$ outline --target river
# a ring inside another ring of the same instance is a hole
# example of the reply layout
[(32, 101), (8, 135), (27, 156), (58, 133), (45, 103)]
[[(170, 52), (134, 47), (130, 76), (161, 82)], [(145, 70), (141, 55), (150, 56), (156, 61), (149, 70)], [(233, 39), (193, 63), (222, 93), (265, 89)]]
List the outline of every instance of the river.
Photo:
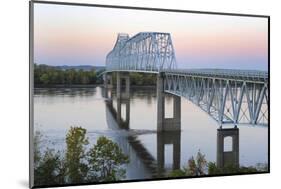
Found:
[[(163, 167), (164, 172), (168, 172), (175, 167), (177, 168), (186, 166), (188, 160), (191, 156), (195, 157), (198, 151), (204, 154), (208, 161), (216, 162), (219, 155), (217, 151), (218, 125), (211, 117), (189, 101), (183, 98), (181, 100), (181, 132), (166, 134), (156, 133), (157, 125), (157, 112), (156, 89), (152, 88), (146, 89), (136, 88), (132, 88), (130, 96), (129, 107), (129, 121), (125, 124), (125, 128), (119, 128), (114, 111), (117, 107), (117, 102), (115, 96), (115, 90), (111, 90), (113, 98), (112, 106), (108, 103), (109, 99), (103, 97), (103, 87), (96, 87), (92, 88), (49, 88), (35, 89), (34, 94), (34, 124), (35, 130), (40, 130), (44, 136), (44, 141), (40, 149), (49, 148), (53, 148), (57, 150), (64, 151), (66, 147), (65, 138), (67, 132), (71, 126), (80, 126), (87, 129), (87, 135), (89, 138), (90, 146), (94, 144), (99, 136), (105, 136), (118, 143), (119, 147), (129, 156), (130, 162), (126, 167), (126, 180), (137, 179), (144, 179), (157, 177), (157, 171), (159, 167)], [(268, 128), (246, 125), (242, 125), (237, 127), (239, 128), (239, 146), (238, 153), (240, 166), (254, 166), (258, 163), (268, 163)], [(166, 97), (166, 117), (171, 117), (173, 113), (172, 111), (173, 103), (172, 98)], [(126, 104), (122, 104), (122, 117), (126, 121)], [(232, 142), (225, 142), (225, 149), (232, 149)]]

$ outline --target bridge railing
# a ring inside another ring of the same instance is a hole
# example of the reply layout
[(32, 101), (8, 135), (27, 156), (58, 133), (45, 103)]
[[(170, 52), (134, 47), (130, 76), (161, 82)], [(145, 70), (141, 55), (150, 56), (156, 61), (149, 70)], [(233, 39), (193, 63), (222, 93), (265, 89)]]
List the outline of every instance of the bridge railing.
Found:
[(264, 71), (252, 70), (247, 70), (227, 69), (178, 69), (174, 70), (163, 70), (163, 72), (167, 74), (182, 75), (186, 75), (202, 77), (226, 79), (239, 80), (247, 81), (268, 82), (268, 72)]

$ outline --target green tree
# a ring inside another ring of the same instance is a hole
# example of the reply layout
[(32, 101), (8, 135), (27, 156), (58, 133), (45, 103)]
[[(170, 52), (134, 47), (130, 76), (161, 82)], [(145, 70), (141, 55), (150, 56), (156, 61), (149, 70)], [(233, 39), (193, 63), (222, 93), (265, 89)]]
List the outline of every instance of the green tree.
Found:
[(49, 77), (47, 73), (45, 73), (41, 75), (40, 78), (40, 82), (44, 84), (49, 84), (50, 82)]
[(172, 177), (182, 177), (186, 176), (186, 171), (181, 169), (176, 169), (178, 170), (174, 170), (167, 176)]
[(122, 166), (129, 162), (128, 157), (124, 154), (122, 152), (118, 145), (105, 137), (101, 137), (97, 140), (97, 144), (92, 147), (86, 154), (85, 147), (89, 144), (88, 139), (86, 136), (86, 129), (79, 127), (71, 127), (66, 136), (66, 141), (67, 147), (65, 155), (59, 151), (57, 152), (53, 149), (48, 149), (44, 151), (40, 152), (40, 146), (42, 135), (39, 131), (35, 132), (34, 141), (34, 173), (35, 185), (38, 186), (69, 183), (80, 183), (97, 181), (97, 182), (118, 180), (124, 178), (126, 173)]
[(172, 171), (169, 175), (169, 176), (174, 177), (191, 176), (200, 176), (205, 175), (208, 167), (207, 166), (207, 161), (204, 154), (203, 155), (200, 151), (200, 149), (197, 154), (196, 159), (192, 156), (191, 157), (188, 161), (188, 165), (182, 169)]
[(39, 165), (40, 160), (41, 162), (41, 157), (40, 146), (42, 138), (42, 135), (40, 131), (35, 131), (34, 138), (34, 149), (33, 147), (34, 153), (34, 166), (36, 169)]
[(46, 185), (57, 184), (59, 183), (58, 176), (60, 173), (59, 169), (58, 169), (60, 161), (60, 157), (59, 153), (54, 153), (54, 150), (50, 149), (47, 149), (44, 154), (41, 161), (39, 163), (38, 167), (35, 169), (34, 176), (35, 185), (39, 186), (42, 185)]
[(215, 163), (213, 162), (209, 162), (208, 165), (208, 174), (211, 175), (227, 174), (244, 173), (249, 173), (262, 172), (267, 171), (267, 164), (262, 164), (262, 166), (263, 168), (260, 167), (261, 164), (257, 164), (256, 166), (247, 166), (249, 167), (243, 166), (237, 166), (233, 164), (229, 164), (224, 166), (225, 167), (217, 167)]
[(68, 180), (72, 183), (82, 183), (87, 175), (88, 169), (87, 165), (83, 160), (85, 157), (85, 147), (88, 143), (88, 139), (86, 136), (86, 129), (79, 127), (71, 127), (67, 134), (66, 139), (67, 148), (66, 153), (66, 166), (67, 168), (66, 173), (68, 177)]
[(93, 84), (96, 83), (102, 83), (102, 80), (101, 82), (99, 81), (103, 79), (102, 78), (101, 76), (98, 80), (97, 75), (97, 74), (95, 70), (91, 70), (89, 73), (89, 83)]
[(103, 136), (98, 138), (97, 143), (93, 148), (91, 148), (88, 154), (89, 158), (90, 178), (92, 179), (100, 182), (105, 181), (115, 181), (121, 179), (125, 177), (125, 169), (121, 166), (129, 162), (128, 156), (124, 155), (122, 151), (117, 144)]
[(199, 150), (196, 157), (196, 161), (193, 156), (188, 160), (188, 166), (186, 170), (187, 175), (192, 176), (196, 176), (205, 175), (205, 171), (207, 168), (207, 161), (204, 155)]

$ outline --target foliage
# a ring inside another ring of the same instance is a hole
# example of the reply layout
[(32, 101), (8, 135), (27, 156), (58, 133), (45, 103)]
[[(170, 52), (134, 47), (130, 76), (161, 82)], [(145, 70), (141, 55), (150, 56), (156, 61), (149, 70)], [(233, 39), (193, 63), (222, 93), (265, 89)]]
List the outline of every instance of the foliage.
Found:
[(175, 177), (192, 176), (201, 176), (206, 174), (207, 166), (207, 161), (204, 154), (203, 156), (199, 149), (195, 160), (193, 156), (190, 157), (188, 161), (187, 166), (182, 169), (175, 170), (170, 173), (169, 176), (171, 177)]
[(96, 144), (86, 152), (86, 147), (89, 143), (86, 134), (86, 129), (79, 127), (71, 127), (66, 136), (66, 144), (67, 146), (65, 154), (61, 153), (60, 151), (56, 152), (52, 149), (48, 149), (43, 152), (40, 152), (40, 146), (42, 135), (40, 132), (36, 132), (34, 136), (34, 159), (35, 163), (34, 170), (34, 179), (36, 187), (37, 186), (58, 184), (73, 183), (97, 182), (118, 180), (124, 178), (126, 171), (121, 166), (129, 162), (128, 156), (124, 154), (117, 144), (103, 136), (98, 139)]
[(82, 162), (83, 158), (85, 158), (85, 146), (89, 143), (87, 138), (86, 137), (86, 129), (84, 129), (80, 127), (71, 127), (67, 134), (66, 139), (67, 148), (66, 153), (66, 168), (67, 166), (66, 174), (68, 175), (68, 179), (73, 183), (80, 183), (84, 181), (84, 179), (87, 175), (88, 168), (86, 164)]
[(118, 145), (112, 141), (103, 136), (97, 140), (97, 144), (92, 148), (90, 150), (88, 154), (89, 156), (89, 160), (90, 170), (92, 174), (93, 179), (100, 181), (115, 181), (121, 179), (125, 177), (125, 170), (120, 166), (129, 162), (128, 158), (129, 157), (122, 153), (122, 152)]
[(266, 164), (262, 164), (260, 163), (255, 166), (248, 166), (250, 167), (242, 166), (236, 166), (232, 164), (225, 165), (223, 168), (218, 167), (215, 162), (207, 162), (204, 155), (199, 151), (197, 155), (195, 160), (193, 156), (188, 160), (188, 165), (182, 169), (175, 170), (170, 173), (168, 177), (174, 177), (195, 176), (200, 176), (208, 174), (209, 175), (221, 175), (230, 174), (245, 173), (266, 172), (268, 171), (268, 165)]
[(176, 169), (178, 170), (174, 170), (167, 176), (172, 177), (183, 177), (187, 176), (186, 173), (187, 172), (183, 169)]
[(157, 77), (156, 79), (156, 74), (140, 73), (130, 73), (131, 84), (134, 85), (142, 85), (146, 86), (151, 85), (156, 85)]
[[(156, 74), (144, 73), (131, 72), (129, 76), (130, 76), (130, 84), (133, 86), (151, 86), (156, 85), (157, 77), (156, 79)], [(112, 74), (113, 85), (114, 84), (116, 84), (116, 74)]]
[[(85, 71), (81, 69), (80, 70), (72, 69), (65, 69), (65, 70), (57, 68), (53, 66), (43, 65), (44, 64), (37, 65), (39, 64), (34, 64), (34, 85), (36, 86), (49, 85), (73, 85), (78, 84), (82, 85), (91, 84), (100, 84), (104, 83), (102, 77), (96, 77), (103, 71), (101, 70), (97, 72), (96, 70)], [(132, 85), (137, 85), (141, 86), (156, 85), (156, 83), (157, 79), (155, 74), (141, 73), (130, 73), (131, 86)], [(113, 81), (116, 82), (116, 76), (117, 75), (113, 74)]]
[(225, 166), (221, 168), (216, 166), (217, 165), (213, 162), (209, 162), (208, 165), (208, 171), (209, 175), (229, 174), (244, 173), (249, 173), (262, 172), (267, 171), (267, 164), (256, 164), (258, 165), (254, 167), (252, 166), (247, 167), (243, 166), (236, 166), (232, 164), (226, 165)]
[(188, 160), (188, 167), (186, 169), (186, 174), (189, 176), (198, 176), (205, 175), (205, 171), (207, 167), (207, 161), (204, 155), (199, 150), (196, 157), (196, 161), (193, 156)]
[(37, 166), (34, 173), (34, 177), (35, 185), (42, 185), (57, 184), (59, 180), (58, 181), (59, 175), (59, 169), (60, 157), (58, 153), (54, 153), (54, 151), (50, 149), (47, 149), (44, 154), (44, 155), (39, 163), (38, 168)]
[(67, 69), (65, 70), (56, 68), (56, 67), (44, 65), (40, 65), (34, 64), (34, 84), (35, 86), (40, 85), (60, 85), (87, 84), (99, 84), (103, 82), (102, 77), (97, 77), (101, 72), (102, 71), (97, 72), (94, 69), (89, 71), (85, 71), (81, 69), (79, 70), (71, 69)]
[(39, 166), (39, 163), (41, 159), (41, 153), (39, 147), (41, 143), (42, 137), (42, 135), (40, 131), (35, 131), (34, 138), (34, 149), (33, 147), (34, 151), (34, 166), (37, 167)]

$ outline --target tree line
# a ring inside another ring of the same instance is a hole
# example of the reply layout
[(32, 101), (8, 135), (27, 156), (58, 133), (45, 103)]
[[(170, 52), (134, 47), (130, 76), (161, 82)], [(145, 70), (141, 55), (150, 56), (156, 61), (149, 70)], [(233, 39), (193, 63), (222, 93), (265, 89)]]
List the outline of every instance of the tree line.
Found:
[(201, 150), (199, 150), (196, 157), (192, 157), (188, 159), (187, 166), (183, 167), (182, 169), (178, 169), (171, 172), (168, 176), (169, 177), (189, 177), (209, 175), (220, 175), (235, 174), (248, 173), (267, 172), (268, 170), (268, 165), (265, 163), (260, 163), (255, 165), (257, 166), (238, 166), (231, 163), (226, 164), (224, 167), (218, 167), (215, 162), (208, 162), (205, 157), (206, 156), (199, 151)]
[(89, 84), (100, 84), (104, 81), (102, 81), (102, 77), (96, 77), (103, 71), (97, 71), (93, 69), (94, 70), (87, 71), (80, 69), (79, 70), (73, 69), (67, 69), (65, 70), (56, 68), (56, 67), (46, 65), (42, 65), (34, 64), (34, 83), (35, 87), (41, 85), (71, 85), (80, 84), (84, 85)]
[[(60, 69), (53, 66), (46, 65), (42, 64), (34, 64), (34, 83), (35, 87), (39, 86), (62, 85), (80, 85), (99, 84), (103, 84), (103, 79), (100, 74), (105, 70), (100, 70), (98, 71), (94, 69), (87, 71), (80, 69), (79, 70), (73, 69)], [(155, 74), (141, 73), (130, 73), (130, 77), (131, 85), (142, 86), (149, 86), (156, 85), (157, 78)], [(116, 74), (112, 73), (113, 80), (113, 84), (116, 84)]]
[(79, 127), (71, 127), (67, 134), (65, 139), (66, 145), (66, 152), (57, 151), (47, 148), (44, 152), (40, 148), (42, 140), (42, 135), (38, 130), (35, 134), (34, 139), (34, 183), (36, 187), (43, 186), (59, 185), (68, 184), (72, 184), (100, 182), (115, 181), (125, 178), (126, 170), (122, 167), (129, 162), (129, 157), (122, 152), (117, 143), (114, 142), (104, 136), (99, 137), (96, 144), (89, 148), (87, 146), (89, 143), (86, 129)]
[[(157, 80), (156, 75), (157, 74), (143, 73), (132, 72), (129, 74), (130, 78), (130, 84), (134, 86), (152, 86), (156, 85)], [(116, 85), (116, 74), (114, 73), (112, 74), (113, 84)]]

